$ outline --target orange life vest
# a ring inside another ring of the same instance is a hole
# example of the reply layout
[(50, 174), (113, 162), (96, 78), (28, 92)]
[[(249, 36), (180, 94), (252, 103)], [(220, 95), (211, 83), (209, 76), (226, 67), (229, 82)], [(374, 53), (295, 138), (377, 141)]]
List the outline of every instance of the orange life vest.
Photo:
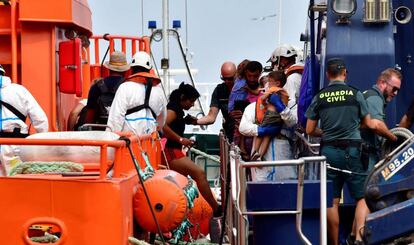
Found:
[(293, 65), (287, 69), (285, 73), (287, 77), (288, 76), (292, 74), (295, 73), (297, 73), (302, 74), (304, 70), (304, 66), (302, 65)]
[(149, 72), (139, 72), (129, 76), (126, 80), (144, 84), (147, 84), (148, 79), (152, 79), (152, 85), (154, 86), (158, 85), (161, 81), (159, 77), (156, 75)]
[(149, 106), (149, 101), (152, 88), (154, 86), (158, 85), (161, 81), (159, 77), (149, 72), (138, 72), (128, 77), (126, 80), (129, 81), (140, 83), (147, 85), (147, 89), (145, 91), (145, 95), (144, 104), (140, 105), (137, 106), (127, 110), (126, 115), (128, 115), (141, 110), (144, 109), (148, 109), (150, 110), (153, 117), (156, 120), (157, 116), (153, 109)]
[[(255, 113), (256, 117), (256, 123), (258, 124), (262, 124), (267, 108), (266, 104), (267, 105), (266, 101), (262, 100), (262, 98), (261, 96), (257, 99), (256, 104), (256, 108)], [(271, 94), (276, 93), (280, 95), (282, 102), (286, 105), (287, 105), (289, 97), (287, 93), (283, 88), (277, 87), (271, 87), (264, 93), (267, 94)]]

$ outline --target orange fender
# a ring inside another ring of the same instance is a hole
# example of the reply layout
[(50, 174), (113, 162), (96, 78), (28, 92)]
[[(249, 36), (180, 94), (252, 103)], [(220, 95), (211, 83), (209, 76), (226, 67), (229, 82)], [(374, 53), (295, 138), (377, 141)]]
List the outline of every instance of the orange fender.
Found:
[[(145, 181), (144, 184), (162, 232), (169, 232), (177, 228), (186, 217), (187, 215), (187, 199), (184, 193), (183, 189), (188, 183), (188, 179), (184, 176), (172, 170), (157, 170), (153, 176)], [(134, 215), (137, 222), (144, 230), (156, 233), (157, 232), (157, 227), (154, 221), (141, 185), (140, 184), (134, 196)]]
[[(190, 231), (192, 238), (197, 239), (200, 233), (204, 236), (206, 236), (209, 232), (209, 222), (213, 214), (213, 213), (212, 209), (204, 198), (200, 195), (199, 196), (199, 197), (195, 199), (194, 203), (194, 207), (189, 211), (188, 216), (189, 221), (194, 225), (192, 226), (194, 227), (190, 228)], [(183, 239), (183, 240), (188, 241), (189, 239), (188, 234), (186, 234), (186, 235)]]

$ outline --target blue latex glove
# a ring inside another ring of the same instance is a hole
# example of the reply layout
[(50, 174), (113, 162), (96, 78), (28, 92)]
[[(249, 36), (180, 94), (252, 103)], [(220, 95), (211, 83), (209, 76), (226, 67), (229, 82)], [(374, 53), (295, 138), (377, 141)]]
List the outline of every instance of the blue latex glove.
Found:
[(271, 125), (267, 126), (259, 126), (258, 129), (258, 135), (259, 137), (268, 136), (274, 136), (280, 133), (281, 127), (280, 125), (274, 125), (270, 126)]
[(286, 107), (282, 101), (279, 95), (275, 94), (274, 94), (270, 95), (270, 96), (268, 100), (272, 105), (276, 107), (276, 109), (279, 113), (283, 111)]

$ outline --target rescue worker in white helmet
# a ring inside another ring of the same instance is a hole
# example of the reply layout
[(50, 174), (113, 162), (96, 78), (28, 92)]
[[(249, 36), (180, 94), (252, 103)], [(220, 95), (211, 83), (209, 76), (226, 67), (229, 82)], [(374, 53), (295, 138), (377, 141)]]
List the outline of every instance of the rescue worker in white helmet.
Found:
[(150, 134), (160, 129), (164, 126), (166, 117), (166, 99), (160, 84), (160, 78), (150, 72), (152, 68), (149, 54), (145, 52), (141, 51), (134, 54), (133, 59), (130, 65), (132, 75), (127, 78), (119, 87), (115, 95), (108, 117), (108, 125), (112, 131), (132, 131), (137, 135)]
[(288, 92), (289, 96), (289, 100), (288, 107), (293, 107), (296, 103), (299, 96), (299, 93), (302, 75), (303, 69), (304, 67), (302, 63), (297, 63), (297, 60), (299, 53), (297, 49), (291, 45), (283, 44), (275, 49), (271, 55), (270, 59), (267, 61), (272, 63), (273, 70), (283, 70), (287, 76), (287, 80), (285, 85), (283, 88)]
[[(28, 136), (29, 127), (26, 123), (26, 118), (29, 117), (31, 125), (38, 132), (48, 132), (48, 118), (43, 110), (29, 91), (21, 85), (16, 83), (12, 83), (11, 79), (7, 76), (4, 68), (0, 64), (0, 102), (1, 106), (0, 119), (0, 137), (5, 138), (24, 138)], [(1, 148), (1, 162), (0, 175), (4, 175), (8, 173), (10, 169), (8, 164), (12, 157), (14, 157), (14, 150), (16, 147), (2, 145)]]

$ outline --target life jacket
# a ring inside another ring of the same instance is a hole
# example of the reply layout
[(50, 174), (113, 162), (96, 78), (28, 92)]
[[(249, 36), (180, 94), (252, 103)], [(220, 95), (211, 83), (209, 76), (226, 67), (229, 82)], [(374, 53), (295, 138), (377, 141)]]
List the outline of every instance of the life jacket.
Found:
[(161, 81), (159, 77), (149, 72), (139, 72), (132, 75), (127, 78), (127, 81), (130, 81), (140, 83), (146, 85), (144, 104), (140, 105), (137, 106), (127, 110), (126, 115), (133, 114), (131, 113), (137, 112), (143, 109), (149, 109), (154, 119), (156, 119), (157, 115), (149, 105), (149, 101), (152, 88), (154, 86), (158, 85)]
[[(257, 100), (256, 103), (255, 116), (256, 120), (256, 124), (260, 124), (263, 122), (264, 116), (266, 112), (267, 108), (266, 103), (261, 99), (261, 95)], [(272, 87), (268, 89), (265, 94), (271, 94), (275, 93), (279, 94), (284, 104), (287, 105), (289, 97), (287, 93), (283, 88), (276, 87)]]
[(297, 73), (302, 74), (304, 70), (304, 66), (300, 64), (295, 64), (291, 66), (285, 71), (286, 77), (287, 77), (292, 74), (295, 73)]
[(161, 81), (159, 77), (156, 75), (149, 72), (139, 72), (130, 76), (125, 80), (130, 81), (131, 81), (144, 84), (147, 84), (148, 79), (152, 78), (152, 85), (154, 86), (158, 85)]

